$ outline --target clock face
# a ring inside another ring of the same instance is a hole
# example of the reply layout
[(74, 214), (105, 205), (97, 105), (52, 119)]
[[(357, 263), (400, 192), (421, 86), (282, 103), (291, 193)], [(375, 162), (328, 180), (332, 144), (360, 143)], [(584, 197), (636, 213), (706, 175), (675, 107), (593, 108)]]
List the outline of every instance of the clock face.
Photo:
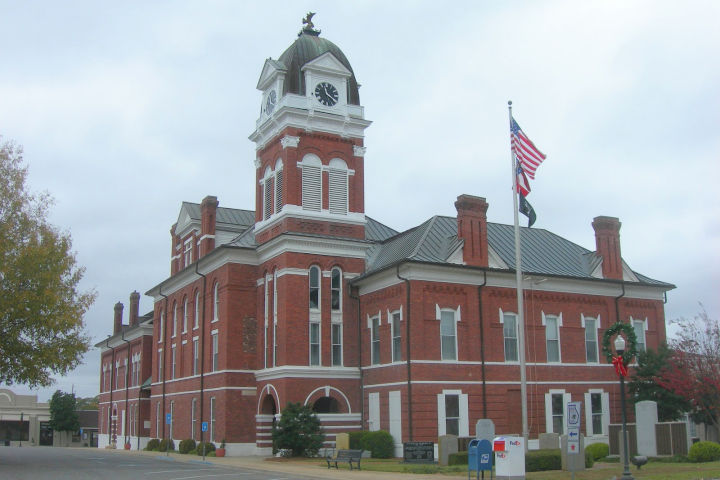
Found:
[(265, 109), (266, 114), (270, 115), (273, 111), (275, 107), (277, 99), (276, 93), (273, 89), (268, 95), (266, 100)]
[(335, 86), (327, 82), (320, 82), (316, 87), (314, 93), (315, 96), (320, 103), (326, 106), (334, 106), (338, 101), (339, 96), (338, 91)]

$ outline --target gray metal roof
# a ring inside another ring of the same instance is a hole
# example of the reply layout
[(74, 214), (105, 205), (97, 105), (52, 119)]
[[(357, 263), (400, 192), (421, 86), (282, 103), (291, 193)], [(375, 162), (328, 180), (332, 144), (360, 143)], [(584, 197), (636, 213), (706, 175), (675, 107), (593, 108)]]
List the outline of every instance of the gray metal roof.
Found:
[[(216, 213), (216, 222), (230, 225), (249, 226), (254, 225), (255, 219), (255, 215), (254, 211), (230, 208), (222, 207), (218, 207)], [(201, 220), (201, 205), (196, 203), (188, 202), (183, 202), (181, 209), (184, 207), (192, 219), (197, 220)]]
[[(435, 216), (420, 225), (374, 246), (368, 256), (366, 275), (403, 260), (448, 264), (449, 257), (462, 244), (457, 235), (457, 221), (455, 217)], [(600, 262), (599, 257), (593, 252), (546, 230), (521, 227), (520, 230), (523, 271), (529, 273), (591, 279), (597, 279), (591, 275)], [(514, 226), (488, 222), (488, 244), (513, 272), (515, 268)], [(642, 283), (673, 288), (673, 285), (633, 272)]]

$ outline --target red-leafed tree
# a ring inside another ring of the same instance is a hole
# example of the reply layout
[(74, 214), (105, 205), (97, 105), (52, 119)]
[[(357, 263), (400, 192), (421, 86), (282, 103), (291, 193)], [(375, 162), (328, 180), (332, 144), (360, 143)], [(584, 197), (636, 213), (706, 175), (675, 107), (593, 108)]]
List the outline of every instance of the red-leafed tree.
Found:
[(694, 409), (692, 416), (694, 420), (712, 425), (720, 432), (720, 322), (711, 318), (704, 309), (692, 320), (682, 319), (674, 321), (680, 328), (676, 338), (669, 343), (673, 351), (665, 368), (661, 371), (658, 383), (663, 387), (688, 400)]

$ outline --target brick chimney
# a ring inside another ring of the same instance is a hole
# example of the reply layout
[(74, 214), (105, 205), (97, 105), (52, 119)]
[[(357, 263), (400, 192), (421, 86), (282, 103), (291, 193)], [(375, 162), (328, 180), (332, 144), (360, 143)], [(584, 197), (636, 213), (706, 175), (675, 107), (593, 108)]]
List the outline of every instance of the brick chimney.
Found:
[(135, 291), (130, 294), (130, 300), (129, 323), (130, 326), (135, 326), (138, 324), (139, 314), (139, 302), (140, 296), (139, 292)]
[(618, 218), (612, 217), (600, 216), (594, 218), (592, 225), (595, 231), (596, 247), (596, 252), (602, 259), (602, 273), (604, 278), (611, 279), (622, 280), (623, 274), (619, 232), (621, 224)]
[(179, 269), (179, 259), (180, 253), (177, 247), (180, 240), (176, 233), (177, 222), (171, 226), (170, 230), (171, 238), (171, 275), (174, 275)]
[(114, 324), (113, 335), (120, 333), (122, 325), (123, 307), (123, 303), (119, 302), (114, 305)]
[(487, 222), (486, 211), (487, 213), (488, 205), (485, 198), (462, 194), (458, 197), (455, 205), (457, 212), (457, 219), (458, 237), (464, 241), (463, 254), (463, 260), (465, 264), (474, 266), (487, 267), (488, 263)]
[(216, 215), (219, 203), (216, 196), (206, 196), (201, 203), (201, 229), (199, 255), (198, 258), (200, 258), (211, 252), (215, 247)]

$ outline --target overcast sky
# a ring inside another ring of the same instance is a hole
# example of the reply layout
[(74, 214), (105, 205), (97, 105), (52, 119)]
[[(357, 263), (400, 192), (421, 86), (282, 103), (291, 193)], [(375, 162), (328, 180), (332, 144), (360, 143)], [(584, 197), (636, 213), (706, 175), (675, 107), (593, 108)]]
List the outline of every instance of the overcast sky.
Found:
[[(464, 193), (486, 197), (490, 222), (513, 223), (507, 101), (512, 99), (515, 119), (548, 158), (538, 171), (529, 199), (539, 216), (535, 227), (549, 230), (594, 251), (593, 217), (605, 214), (621, 219), (622, 258), (637, 272), (678, 286), (667, 294), (666, 318), (694, 317), (701, 301), (714, 319), (720, 317), (720, 200), (715, 177), (720, 166), (720, 2), (714, 1), (396, 1), (30, 1), (0, 0), (0, 136), (24, 146), (31, 190), (50, 192), (56, 201), (50, 220), (71, 234), (79, 263), (87, 268), (82, 288), (98, 290), (98, 299), (84, 319), (94, 343), (112, 333), (113, 305), (120, 300), (127, 308), (132, 290), (144, 293), (169, 275), (170, 227), (177, 219), (181, 201), (200, 202), (205, 195), (216, 195), (223, 207), (254, 209), (254, 144), (248, 140), (259, 114), (261, 93), (255, 89), (265, 58), (277, 58), (295, 39), (306, 11), (316, 11), (315, 27), (344, 51), (355, 71), (366, 118), (374, 122), (366, 131), (366, 214), (398, 230), (408, 229), (435, 215), (455, 215), (455, 197)], [(50, 388), (35, 391), (44, 402), (57, 387), (84, 397), (98, 394), (99, 352), (94, 348), (85, 356), (85, 364)], [(142, 296), (141, 314), (153, 309), (150, 298)], [(13, 385), (15, 392), (28, 393), (28, 388)]]

